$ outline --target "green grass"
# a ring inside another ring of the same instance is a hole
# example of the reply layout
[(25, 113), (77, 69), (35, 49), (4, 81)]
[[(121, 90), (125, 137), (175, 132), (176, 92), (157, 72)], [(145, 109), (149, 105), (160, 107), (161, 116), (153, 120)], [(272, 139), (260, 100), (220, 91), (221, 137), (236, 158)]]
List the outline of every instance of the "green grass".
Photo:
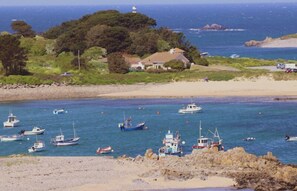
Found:
[(282, 40), (290, 39), (293, 38), (297, 38), (297, 33), (295, 34), (291, 34), (280, 37)]

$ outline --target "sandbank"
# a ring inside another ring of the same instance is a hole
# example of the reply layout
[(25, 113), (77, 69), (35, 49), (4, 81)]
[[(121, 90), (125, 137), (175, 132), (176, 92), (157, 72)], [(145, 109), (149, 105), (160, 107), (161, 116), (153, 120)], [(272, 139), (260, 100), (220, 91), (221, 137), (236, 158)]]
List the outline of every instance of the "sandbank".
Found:
[(251, 79), (243, 79), (227, 81), (212, 81), (206, 82), (202, 81), (184, 82), (176, 82), (160, 84), (145, 84), (123, 85), (104, 85), (82, 86), (52, 86), (28, 88), (19, 88), (9, 89), (0, 88), (0, 101), (12, 101), (35, 100), (69, 99), (90, 98), (174, 98), (203, 97), (279, 97), (283, 96), (292, 97), (297, 97), (297, 81), (276, 81), (266, 77)]
[(297, 38), (283, 39), (283, 40), (279, 38), (266, 42), (263, 42), (260, 46), (260, 47), (265, 48), (297, 48)]
[(113, 159), (102, 157), (17, 157), (15, 158), (0, 158), (0, 190), (12, 191), (19, 190), (41, 191), (45, 190), (82, 191), (109, 190), (107, 191), (122, 190), (137, 190), (160, 189), (183, 188), (222, 187), (230, 187), (236, 183), (230, 178), (211, 176), (204, 180), (197, 178), (182, 181), (180, 180), (167, 180), (162, 177), (151, 176), (149, 175), (144, 176), (142, 175), (156, 170), (156, 166), (150, 163), (137, 163), (130, 161)]

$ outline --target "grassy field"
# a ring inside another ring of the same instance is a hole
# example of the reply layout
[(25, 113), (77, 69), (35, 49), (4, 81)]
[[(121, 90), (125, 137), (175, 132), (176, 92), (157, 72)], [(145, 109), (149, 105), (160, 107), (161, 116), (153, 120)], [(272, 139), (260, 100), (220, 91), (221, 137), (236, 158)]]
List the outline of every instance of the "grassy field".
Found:
[[(58, 55), (55, 55), (53, 49), (54, 40), (47, 40), (41, 37), (37, 37), (33, 39), (23, 38), (21, 41), (22, 46), (26, 48), (29, 54), (28, 55), (27, 70), (32, 74), (27, 76), (2, 76), (3, 72), (0, 67), (0, 84), (25, 84), (34, 85), (58, 83), (62, 83), (74, 85), (103, 84), (123, 84), (146, 83), (162, 83), (176, 81), (194, 81), (201, 80), (207, 77), (209, 80), (216, 81), (225, 81), (237, 78), (252, 78), (262, 76), (273, 76), (274, 79), (279, 80), (297, 80), (297, 74), (293, 73), (288, 74), (284, 72), (274, 72), (272, 73), (266, 70), (260, 70), (248, 69), (248, 67), (259, 66), (274, 66), (278, 62), (289, 62), (283, 60), (269, 60), (246, 58), (241, 58), (211, 57), (207, 58), (210, 65), (207, 67), (199, 66), (195, 65), (190, 69), (180, 72), (151, 73), (145, 72), (131, 72), (127, 74), (109, 74), (107, 64), (102, 58), (102, 56), (94, 55), (94, 49), (85, 55), (82, 55), (82, 59), (88, 57), (88, 61), (86, 64), (86, 69), (79, 70), (71, 65), (71, 61), (76, 57), (71, 53), (62, 53)], [(69, 72), (72, 76), (62, 76), (63, 72)], [(290, 62), (297, 63), (296, 61), (290, 61)]]

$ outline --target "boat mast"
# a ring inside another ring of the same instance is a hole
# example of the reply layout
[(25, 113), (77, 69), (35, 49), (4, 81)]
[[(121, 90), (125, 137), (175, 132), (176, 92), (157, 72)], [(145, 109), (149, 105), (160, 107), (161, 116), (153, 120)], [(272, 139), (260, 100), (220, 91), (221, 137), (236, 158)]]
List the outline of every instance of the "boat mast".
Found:
[(201, 131), (202, 129), (201, 124), (201, 120), (200, 120), (199, 133), (199, 140), (201, 137)]
[(74, 138), (76, 138), (76, 132), (74, 127), (74, 123), (73, 121), (73, 126)]

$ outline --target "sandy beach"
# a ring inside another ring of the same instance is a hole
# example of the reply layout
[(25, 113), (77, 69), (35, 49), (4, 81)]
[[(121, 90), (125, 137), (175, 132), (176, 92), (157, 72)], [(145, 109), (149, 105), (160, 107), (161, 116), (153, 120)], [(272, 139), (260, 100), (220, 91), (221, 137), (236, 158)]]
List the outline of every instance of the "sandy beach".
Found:
[(166, 98), (170, 98), (175, 97), (179, 98), (196, 97), (234, 97), (238, 96), (240, 97), (261, 96), (274, 97), (285, 96), (292, 97), (297, 96), (297, 81), (275, 81), (266, 77), (254, 79), (245, 79), (226, 81), (212, 81), (206, 82), (202, 81), (188, 82), (176, 82), (161, 84), (146, 84), (124, 85), (114, 85), (80, 86), (49, 86), (30, 88), (20, 88), (8, 89), (0, 88), (0, 101), (37, 100), (60, 99), (96, 98)]
[(181, 188), (226, 187), (231, 187), (235, 183), (233, 179), (229, 178), (215, 176), (211, 176), (204, 180), (198, 177), (187, 180), (169, 180), (159, 175), (151, 172), (158, 172), (158, 165), (150, 162), (142, 163), (138, 163), (127, 160), (120, 160), (103, 157), (15, 157), (13, 158), (0, 158), (0, 190), (13, 191), (17, 190), (44, 191), (48, 190), (81, 191), (94, 191), (100, 190), (104, 191), (137, 190), (162, 189)]
[(260, 47), (265, 48), (297, 48), (297, 40), (296, 38), (286, 39), (283, 40), (279, 38), (275, 39), (274, 39), (268, 42), (262, 42), (264, 43), (260, 45)]

